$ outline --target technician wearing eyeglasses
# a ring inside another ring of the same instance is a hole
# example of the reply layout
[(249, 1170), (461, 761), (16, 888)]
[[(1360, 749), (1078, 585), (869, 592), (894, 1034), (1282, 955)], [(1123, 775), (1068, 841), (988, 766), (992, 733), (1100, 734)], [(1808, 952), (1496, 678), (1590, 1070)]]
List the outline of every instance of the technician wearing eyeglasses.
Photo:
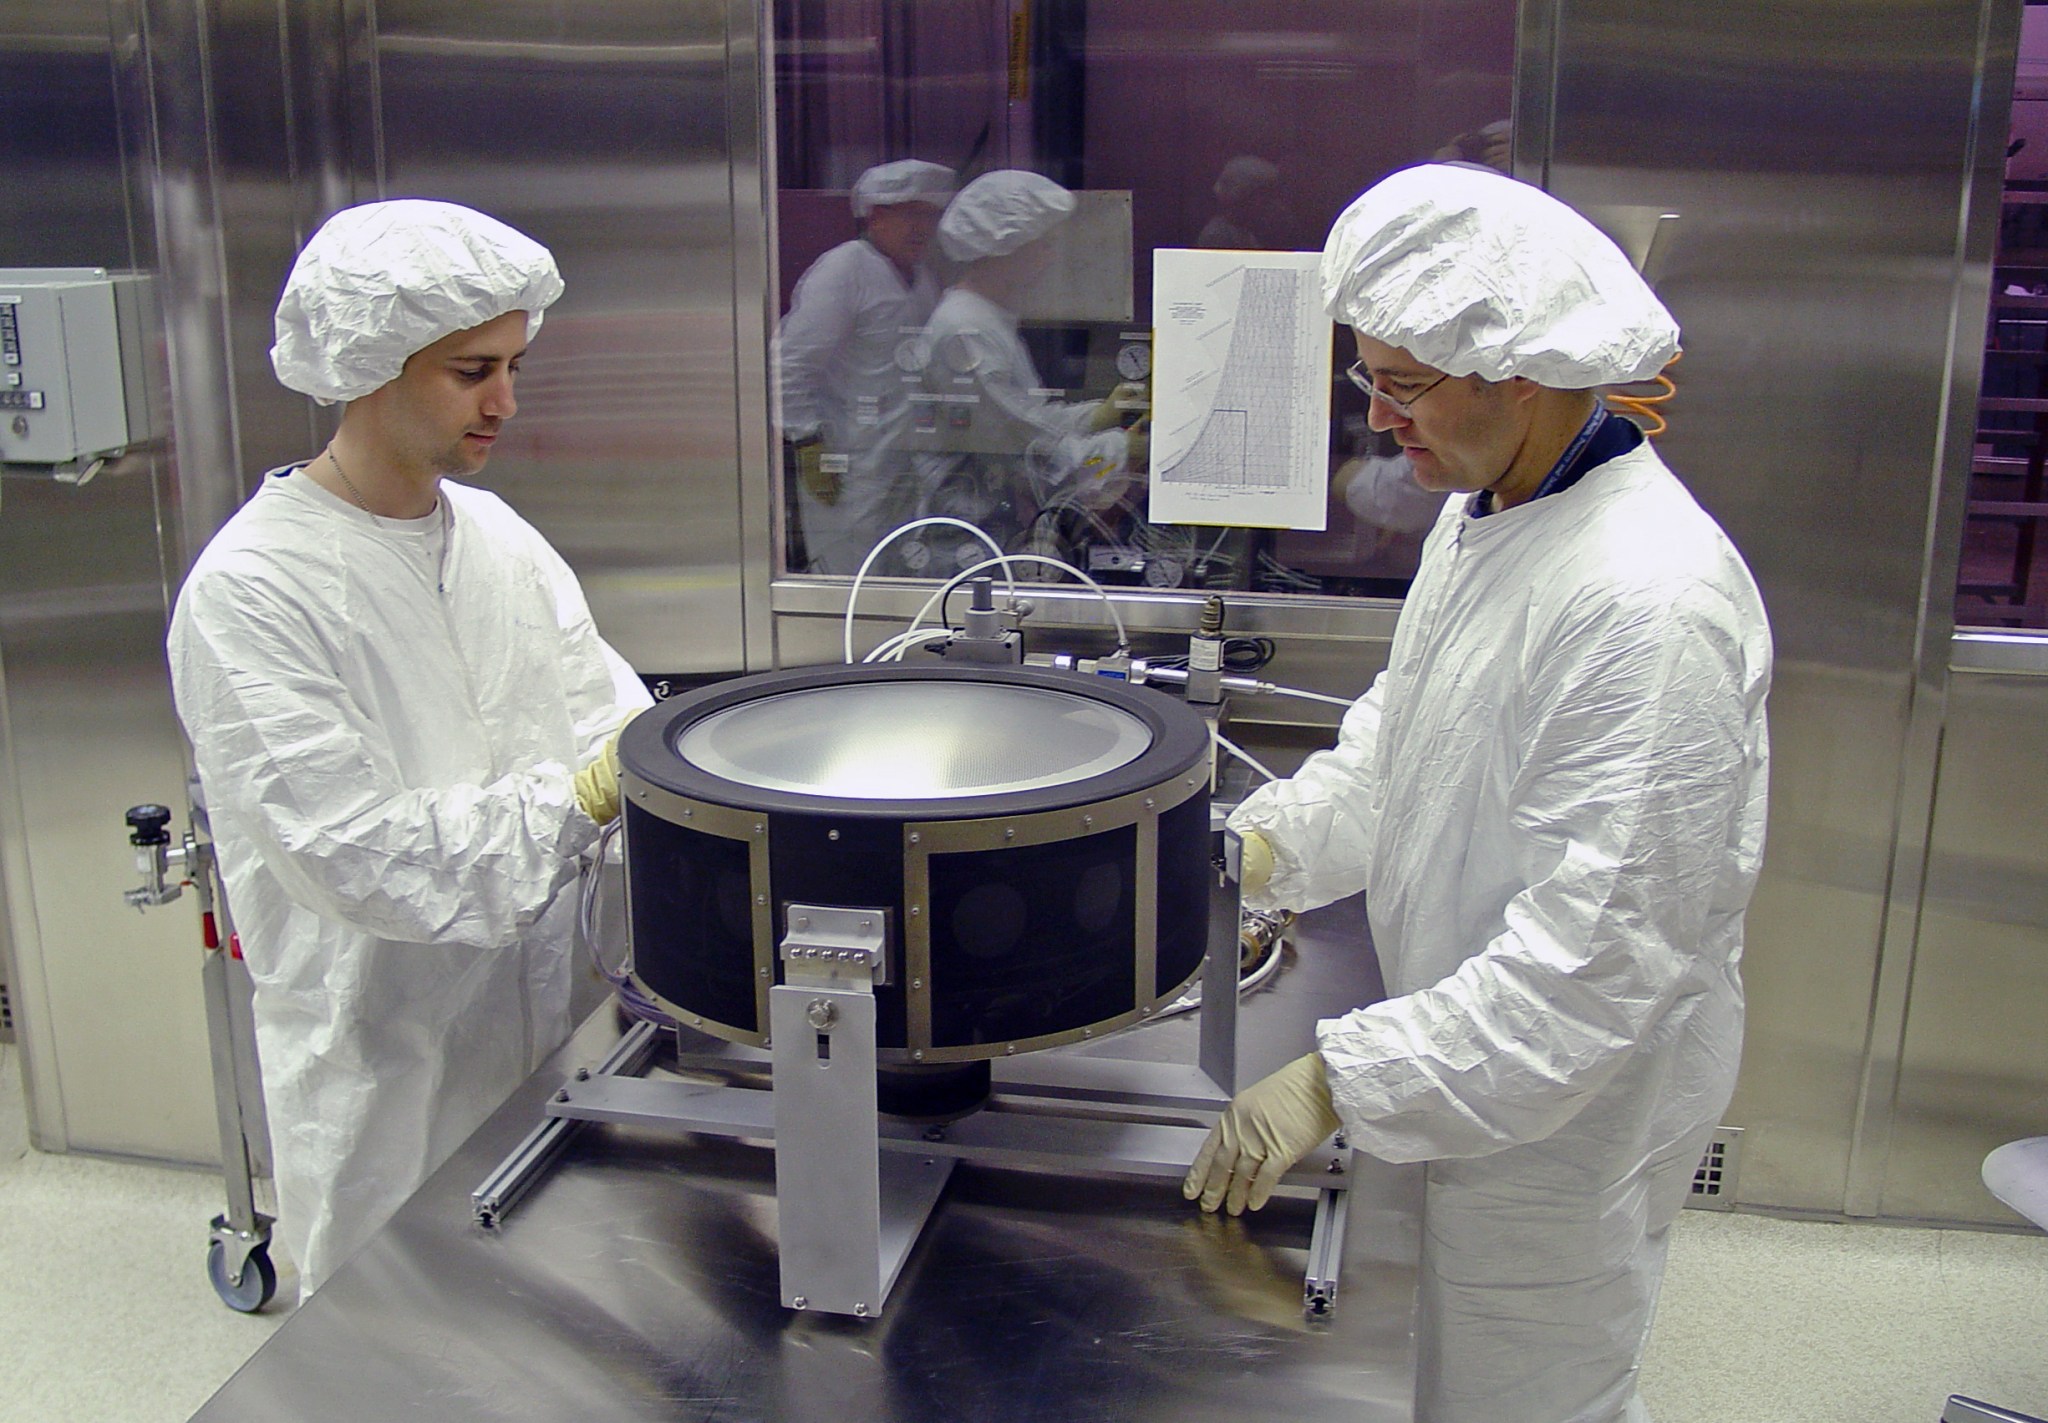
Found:
[(1419, 1423), (1637, 1423), (1648, 1418), (1634, 1387), (1673, 1223), (1734, 1084), (1741, 1043), (1740, 949), (1765, 825), (1769, 632), (1759, 594), (1735, 548), (1629, 423), (1602, 410), (1594, 388), (1655, 375), (1678, 348), (1676, 325), (1613, 244), (1568, 208), (1533, 188), (1489, 172), (1433, 164), (1395, 174), (1358, 199), (1332, 229), (1321, 269), (1331, 314), (1353, 328), (1373, 426), (1399, 441), (1419, 485), (1448, 495), (1398, 625), (1387, 669), (1346, 715), (1337, 746), (1248, 798), (1230, 821), (1244, 838), (1245, 890), (1253, 907), (1308, 909), (1362, 890), (1389, 998), (1316, 1026), (1317, 1050), (1239, 1094), (1193, 1167), (1186, 1188), (1207, 1210), (1258, 1208), (1286, 1169), (1341, 1125), (1351, 1145), (1386, 1160), (1426, 1162), (1415, 1416)]

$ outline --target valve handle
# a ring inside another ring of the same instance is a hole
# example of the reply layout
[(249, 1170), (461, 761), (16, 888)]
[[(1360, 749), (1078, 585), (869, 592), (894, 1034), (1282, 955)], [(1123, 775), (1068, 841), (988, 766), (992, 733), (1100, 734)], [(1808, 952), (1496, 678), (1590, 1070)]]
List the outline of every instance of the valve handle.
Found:
[(132, 807), (126, 812), (125, 820), (131, 829), (130, 842), (137, 846), (167, 845), (171, 841), (167, 828), (173, 814), (168, 807), (156, 804), (143, 804)]

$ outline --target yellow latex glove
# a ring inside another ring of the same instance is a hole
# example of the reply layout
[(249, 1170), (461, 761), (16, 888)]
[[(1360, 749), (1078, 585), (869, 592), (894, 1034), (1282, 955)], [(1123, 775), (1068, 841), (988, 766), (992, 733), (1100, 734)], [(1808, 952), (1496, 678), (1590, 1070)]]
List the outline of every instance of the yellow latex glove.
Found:
[(618, 816), (620, 810), (619, 765), (617, 746), (620, 733), (616, 731), (605, 743), (598, 754), (574, 776), (574, 786), (578, 805), (601, 826), (606, 825)]
[(1270, 843), (1257, 831), (1247, 831), (1241, 837), (1240, 868), (1240, 890), (1242, 895), (1251, 896), (1260, 893), (1270, 881), (1274, 866), (1274, 859)]
[(828, 472), (823, 465), (825, 451), (822, 440), (812, 439), (797, 444), (794, 448), (799, 480), (805, 490), (820, 502), (828, 506), (835, 505), (841, 491), (840, 476), (835, 472)]
[(1089, 419), (1088, 426), (1089, 433), (1098, 433), (1122, 424), (1126, 414), (1149, 409), (1149, 392), (1143, 383), (1121, 383), (1097, 404)]
[(1233, 1100), (1198, 1154), (1183, 1185), (1184, 1197), (1199, 1200), (1202, 1210), (1212, 1212), (1225, 1205), (1232, 1216), (1264, 1207), (1283, 1175), (1341, 1125), (1330, 1093), (1325, 1066), (1320, 1054), (1313, 1051), (1246, 1089)]

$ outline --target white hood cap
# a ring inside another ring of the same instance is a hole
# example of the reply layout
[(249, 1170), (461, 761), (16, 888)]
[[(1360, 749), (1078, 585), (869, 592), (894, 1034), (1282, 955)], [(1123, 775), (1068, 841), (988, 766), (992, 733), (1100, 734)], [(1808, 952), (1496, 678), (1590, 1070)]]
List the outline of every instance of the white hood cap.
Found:
[(326, 405), (363, 398), (396, 377), (409, 356), (449, 334), (476, 327), (516, 309), (527, 313), (527, 340), (540, 330), (543, 312), (565, 289), (549, 250), (495, 218), (457, 204), (408, 199), (365, 204), (335, 213), (308, 241), (293, 267), (276, 311), (272, 364), (281, 383)]
[(1454, 376), (1476, 375), (1492, 382), (1519, 375), (1546, 387), (1576, 390), (1651, 378), (1679, 351), (1678, 326), (1616, 245), (1576, 211), (1531, 185), (1471, 166), (1430, 164), (1398, 171), (1364, 193), (1338, 218), (1327, 240), (1320, 273), (1330, 316)]
[(982, 175), (959, 192), (942, 216), (937, 231), (941, 249), (951, 261), (965, 262), (1012, 253), (1053, 229), (1076, 209), (1076, 200), (1070, 192), (1049, 178), (1025, 170), (999, 170)]
[(865, 218), (875, 207), (922, 201), (934, 207), (943, 207), (954, 191), (954, 175), (951, 169), (939, 164), (906, 158), (867, 169), (854, 183), (851, 195), (852, 210), (856, 218)]

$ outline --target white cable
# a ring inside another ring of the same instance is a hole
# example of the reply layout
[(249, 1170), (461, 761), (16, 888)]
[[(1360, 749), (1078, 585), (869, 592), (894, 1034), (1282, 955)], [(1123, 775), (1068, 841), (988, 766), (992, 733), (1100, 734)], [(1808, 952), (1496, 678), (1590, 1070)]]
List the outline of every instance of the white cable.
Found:
[[(855, 604), (862, 584), (874, 561), (887, 546), (900, 536), (921, 527), (938, 525), (956, 527), (972, 534), (979, 539), (999, 558), (1004, 557), (1001, 547), (984, 531), (968, 522), (945, 516), (929, 516), (902, 524), (885, 535), (871, 548), (858, 569), (849, 592), (844, 616), (843, 639), (843, 659), (849, 665), (855, 661), (852, 648)], [(1008, 589), (1013, 599), (1017, 593), (1014, 577), (1006, 577)]]
[(1245, 751), (1219, 732), (1212, 725), (1211, 734), (1217, 744), (1269, 781), (1274, 781), (1280, 778)]
[[(1087, 573), (1069, 563), (1054, 557), (1035, 554), (999, 554), (995, 557), (973, 565), (963, 570), (938, 589), (912, 619), (910, 630), (915, 630), (918, 623), (943, 604), (946, 595), (976, 573), (998, 565), (1004, 566), (1007, 575), (1010, 563), (1024, 561), (1050, 565), (1072, 574), (1085, 583), (1101, 598), (1115, 626), (1118, 652), (1127, 651), (1130, 645), (1127, 631), (1116, 605), (1102, 586)], [(1009, 584), (1011, 595), (1015, 597), (1015, 584), (1013, 580)]]
[(1348, 708), (1354, 705), (1357, 699), (1340, 697), (1274, 685), (1268, 685), (1260, 690), (1269, 694), (1294, 697)]

